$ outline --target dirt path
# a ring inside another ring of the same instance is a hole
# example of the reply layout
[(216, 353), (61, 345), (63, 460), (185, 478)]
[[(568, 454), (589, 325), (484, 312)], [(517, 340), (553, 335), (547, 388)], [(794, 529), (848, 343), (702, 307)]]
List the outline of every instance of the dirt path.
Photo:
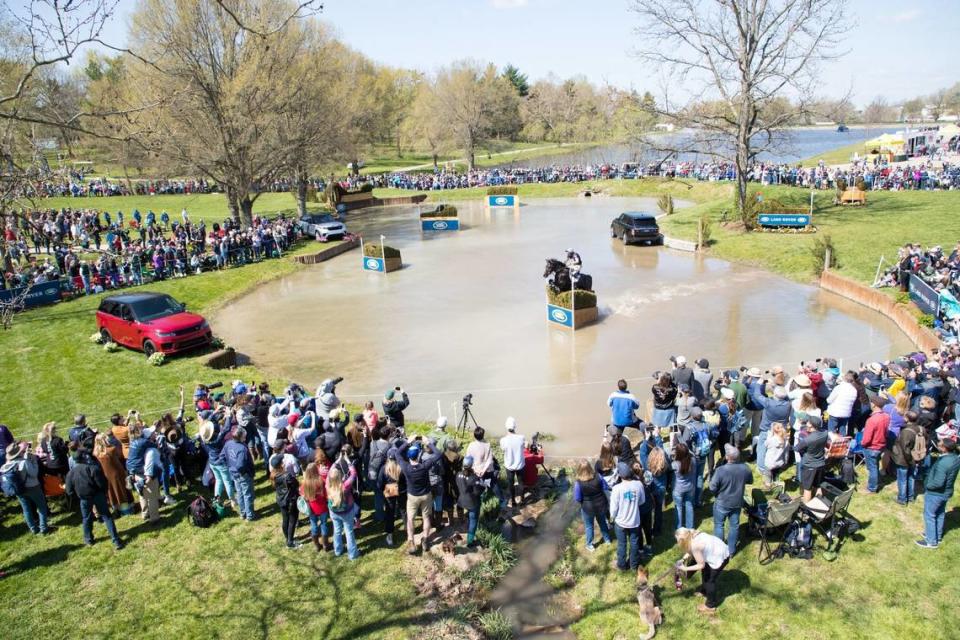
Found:
[(575, 635), (565, 627), (575, 621), (559, 619), (550, 614), (549, 602), (556, 592), (543, 579), (560, 554), (564, 535), (569, 524), (577, 512), (576, 504), (570, 499), (569, 483), (565, 483), (563, 490), (551, 508), (538, 520), (536, 534), (522, 543), (517, 550), (519, 561), (501, 580), (490, 596), (489, 603), (492, 609), (499, 609), (512, 621), (517, 638), (530, 639), (540, 638), (551, 639), (564, 638), (575, 639)]

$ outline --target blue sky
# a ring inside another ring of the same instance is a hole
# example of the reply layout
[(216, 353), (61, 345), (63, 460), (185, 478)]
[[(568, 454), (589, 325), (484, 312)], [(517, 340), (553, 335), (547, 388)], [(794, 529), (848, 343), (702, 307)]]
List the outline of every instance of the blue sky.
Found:
[[(512, 62), (534, 80), (553, 73), (561, 77), (583, 75), (595, 82), (657, 91), (656, 74), (629, 54), (638, 20), (628, 9), (628, 0), (347, 0), (325, 0), (324, 20), (333, 26), (344, 41), (379, 62), (429, 71), (461, 58), (495, 62), (499, 67)], [(960, 80), (960, 0), (850, 0), (850, 8), (856, 22), (845, 45), (850, 53), (822, 70), (822, 94), (837, 96), (851, 90), (856, 103), (863, 105), (879, 94), (893, 101), (925, 94)], [(125, 16), (136, 1), (122, 0), (120, 14), (110, 26), (110, 37), (122, 41), (126, 27)]]

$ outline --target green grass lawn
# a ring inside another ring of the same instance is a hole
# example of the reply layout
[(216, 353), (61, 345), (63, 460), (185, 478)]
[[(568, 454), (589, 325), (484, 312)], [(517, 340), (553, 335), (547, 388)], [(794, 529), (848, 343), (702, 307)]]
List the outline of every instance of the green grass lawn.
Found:
[[(730, 219), (734, 217), (732, 199), (727, 199), (706, 203), (694, 208), (680, 209), (671, 217), (660, 220), (661, 227), (667, 235), (692, 240), (696, 239), (697, 219), (703, 213), (713, 222), (710, 255), (768, 269), (799, 281), (808, 281), (814, 278), (814, 258), (810, 250), (816, 237), (829, 235), (835, 245), (839, 272), (865, 283), (872, 283), (879, 259), (883, 255), (889, 260), (895, 259), (898, 248), (907, 242), (917, 242), (925, 246), (937, 244), (950, 248), (960, 237), (960, 225), (956, 213), (960, 205), (960, 192), (868, 192), (866, 207), (833, 207), (834, 191), (816, 192), (814, 222), (819, 231), (815, 234), (745, 233), (735, 226), (725, 227), (719, 223), (725, 212)], [(809, 191), (787, 187), (767, 187), (758, 189), (768, 199), (775, 198), (788, 205), (803, 207), (809, 203)]]
[(866, 151), (863, 140), (852, 144), (842, 146), (803, 160), (799, 163), (806, 167), (815, 167), (822, 160), (828, 165), (846, 164), (850, 162), (854, 153), (859, 153), (862, 158)]
[[(225, 195), (217, 193), (206, 194), (179, 195), (88, 197), (68, 197), (46, 198), (34, 201), (34, 206), (42, 208), (58, 209), (63, 207), (109, 211), (114, 219), (117, 211), (123, 211), (125, 220), (130, 220), (133, 209), (138, 209), (145, 218), (147, 211), (152, 210), (156, 213), (158, 221), (161, 211), (166, 210), (169, 214), (172, 221), (179, 221), (181, 209), (186, 208), (192, 221), (206, 220), (208, 226), (214, 222), (221, 222), (229, 216)], [(284, 211), (292, 215), (296, 210), (296, 202), (292, 193), (263, 193), (254, 203), (254, 214), (264, 214)], [(309, 203), (311, 207), (321, 208), (319, 203)]]
[[(719, 580), (720, 608), (713, 620), (700, 615), (695, 608), (703, 601), (692, 593), (700, 584), (699, 574), (686, 578), (682, 592), (674, 590), (672, 573), (660, 583), (659, 603), (666, 619), (657, 636), (680, 640), (710, 637), (724, 638), (832, 640), (840, 638), (957, 637), (951, 629), (955, 601), (960, 597), (960, 586), (947, 568), (960, 560), (960, 510), (947, 511), (945, 542), (934, 552), (913, 545), (922, 530), (922, 500), (907, 507), (897, 506), (895, 479), (877, 495), (855, 493), (849, 511), (865, 526), (854, 538), (845, 542), (836, 560), (829, 562), (823, 556), (825, 541), (816, 534), (817, 551), (812, 561), (784, 558), (762, 567), (757, 560), (759, 541), (746, 537), (746, 514), (741, 519), (740, 540), (750, 542), (738, 552), (723, 571)], [(583, 614), (571, 629), (582, 639), (638, 638), (637, 607), (633, 574), (615, 569), (615, 544), (601, 546), (592, 555), (584, 549), (583, 527), (578, 518), (567, 534), (573, 543), (555, 569), (559, 574), (576, 579), (572, 586), (561, 589), (556, 608), (569, 612), (573, 606)], [(647, 564), (652, 580), (668, 570), (682, 555), (673, 542), (674, 512), (672, 504), (664, 514), (664, 529), (656, 541), (654, 559)], [(711, 506), (697, 511), (695, 519), (701, 531), (713, 532)], [(861, 483), (865, 483), (866, 470), (859, 468)], [(788, 483), (791, 495), (798, 494)]]

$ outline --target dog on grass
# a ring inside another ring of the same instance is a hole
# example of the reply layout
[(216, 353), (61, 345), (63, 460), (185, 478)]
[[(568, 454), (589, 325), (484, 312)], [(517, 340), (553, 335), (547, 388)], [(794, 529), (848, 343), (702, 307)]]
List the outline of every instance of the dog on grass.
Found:
[(650, 640), (656, 635), (656, 626), (662, 624), (662, 613), (656, 602), (656, 597), (652, 587), (648, 584), (649, 576), (645, 566), (638, 567), (636, 579), (637, 599), (640, 619), (642, 624), (646, 624), (648, 628), (646, 635), (641, 636), (643, 640)]

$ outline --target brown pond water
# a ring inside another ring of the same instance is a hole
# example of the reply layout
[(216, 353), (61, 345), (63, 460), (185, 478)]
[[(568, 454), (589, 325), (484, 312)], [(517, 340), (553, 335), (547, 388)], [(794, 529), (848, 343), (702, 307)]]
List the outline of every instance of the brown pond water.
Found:
[[(912, 345), (891, 321), (870, 310), (832, 294), (755, 269), (663, 248), (624, 245), (610, 237), (609, 222), (623, 210), (656, 210), (652, 199), (542, 199), (524, 205), (518, 214), (510, 210), (487, 211), (480, 202), (457, 203), (465, 231), (421, 234), (415, 208), (374, 209), (349, 215), (348, 227), (372, 240), (384, 233), (388, 245), (401, 249), (405, 268), (387, 275), (362, 270), (359, 250), (262, 286), (222, 309), (212, 321), (217, 333), (263, 368), (312, 387), (327, 376), (345, 376), (337, 392), (346, 401), (380, 400), (384, 390), (401, 384), (411, 396), (410, 419), (436, 419), (438, 402), (452, 423), (464, 393), (474, 392), (474, 414), (493, 436), (502, 436), (505, 417), (516, 416), (522, 433), (549, 432), (558, 438), (547, 446), (549, 455), (595, 455), (603, 426), (610, 419), (605, 402), (619, 377), (626, 377), (642, 402), (648, 398), (652, 371), (667, 367), (670, 354), (709, 358), (711, 368), (783, 364), (792, 371), (797, 362), (830, 354), (848, 367), (905, 353)], [(573, 332), (547, 323), (542, 275), (545, 256), (559, 257), (571, 245), (579, 251), (599, 296), (600, 322)]]

